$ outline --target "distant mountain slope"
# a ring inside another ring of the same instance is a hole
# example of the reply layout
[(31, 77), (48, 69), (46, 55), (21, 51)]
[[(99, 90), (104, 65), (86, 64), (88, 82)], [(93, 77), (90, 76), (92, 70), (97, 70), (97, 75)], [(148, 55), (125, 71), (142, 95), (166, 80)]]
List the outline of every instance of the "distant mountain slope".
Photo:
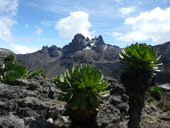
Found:
[[(52, 78), (53, 77), (62, 73), (68, 68), (69, 68), (73, 65), (79, 64), (82, 63), (86, 63), (95, 65), (102, 70), (102, 71), (105, 75), (114, 77), (118, 79), (120, 78), (121, 68), (121, 66), (117, 61), (119, 57), (118, 55), (121, 49), (119, 47), (110, 45), (105, 43), (103, 40), (102, 36), (97, 37), (99, 38), (91, 39), (85, 38), (82, 34), (77, 34), (72, 41), (67, 45), (62, 48), (58, 48), (58, 47), (54, 45), (50, 47), (45, 46), (40, 50), (34, 53), (28, 54), (23, 54), (25, 55), (19, 54), (17, 56), (17, 60), (22, 63), (26, 65), (29, 69), (40, 69), (44, 70), (48, 77)], [(168, 79), (170, 72), (170, 60), (168, 56), (170, 56), (170, 42), (164, 44), (155, 46), (156, 49), (159, 55), (160, 53), (162, 56), (161, 60), (164, 64), (161, 69), (163, 70), (163, 72), (159, 73), (157, 77), (156, 82), (170, 82), (170, 79)]]
[(156, 80), (163, 83), (168, 83), (166, 82), (170, 83), (170, 42), (166, 42), (166, 43), (158, 45), (155, 46), (155, 48), (158, 54), (162, 55), (161, 60), (160, 60), (163, 64), (161, 67), (161, 72), (157, 73)]
[(93, 64), (100, 68), (104, 73), (110, 76), (117, 76), (119, 72), (120, 66), (121, 65), (117, 64), (118, 54), (120, 50), (120, 48), (116, 46), (112, 46), (104, 43), (102, 36), (100, 36), (97, 38), (91, 40), (87, 38), (80, 34), (77, 34), (72, 41), (67, 45), (62, 48), (57, 48), (59, 47), (52, 45), (54, 46), (49, 47), (45, 46), (40, 50), (34, 53), (28, 54), (18, 54), (17, 57), (17, 61), (18, 61), (24, 64), (30, 69), (40, 69), (44, 70), (47, 75), (52, 78), (53, 77), (64, 72), (67, 68), (69, 68), (73, 65), (79, 64), (80, 63), (84, 63)]

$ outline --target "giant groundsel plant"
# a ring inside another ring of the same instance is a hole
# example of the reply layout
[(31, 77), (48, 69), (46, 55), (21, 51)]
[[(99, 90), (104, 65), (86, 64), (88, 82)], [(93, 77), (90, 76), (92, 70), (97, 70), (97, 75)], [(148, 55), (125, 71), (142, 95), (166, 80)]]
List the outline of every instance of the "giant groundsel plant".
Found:
[(54, 81), (56, 84), (62, 91), (63, 92), (60, 99), (67, 102), (67, 107), (71, 107), (73, 109), (80, 109), (84, 110), (88, 107), (91, 107), (96, 108), (99, 106), (98, 99), (100, 97), (99, 92), (103, 91), (107, 88), (106, 85), (107, 81), (102, 79), (104, 78), (101, 72), (96, 67), (84, 64), (80, 64), (82, 65), (74, 66), (69, 70), (67, 70), (63, 75), (57, 76), (58, 77), (54, 78)]
[(26, 73), (27, 71), (26, 67), (22, 64), (18, 62), (14, 61), (10, 61), (8, 62), (1, 66), (3, 67), (0, 68), (0, 72), (1, 80), (2, 82), (10, 84), (14, 81), (19, 78), (23, 78), (26, 77)]
[(144, 43), (142, 44), (137, 43), (126, 47), (126, 48), (120, 51), (119, 56), (120, 57), (119, 62), (125, 64), (126, 66), (125, 70), (139, 70), (139, 69), (147, 72), (152, 74), (153, 73), (157, 71), (161, 71), (157, 68), (163, 63), (158, 63), (161, 57), (161, 55), (158, 56), (155, 50), (152, 46), (148, 46), (148, 45)]
[(83, 125), (87, 125), (90, 120), (94, 120), (97, 114), (97, 112), (96, 108), (98, 108), (100, 104), (99, 103), (100, 94), (104, 94), (108, 92), (104, 90), (109, 86), (106, 86), (108, 80), (104, 80), (104, 77), (100, 71), (95, 67), (90, 65), (84, 64), (80, 64), (82, 65), (74, 66), (69, 70), (68, 70), (62, 75), (58, 76), (53, 79), (56, 84), (62, 91), (60, 99), (66, 102), (66, 109), (72, 121), (72, 124), (76, 127), (74, 123), (76, 122), (78, 124)]
[(149, 88), (152, 82), (152, 80), (156, 72), (161, 70), (158, 69), (160, 65), (163, 65), (160, 63), (158, 63), (161, 57), (162, 56), (158, 56), (155, 50), (152, 46), (148, 46), (148, 45), (144, 43), (142, 44), (137, 43), (126, 47), (125, 49), (120, 51), (119, 58), (120, 56), (119, 62), (123, 64), (125, 66), (121, 75), (121, 81), (124, 85), (126, 89), (127, 93), (129, 97), (129, 117), (128, 128), (141, 128), (140, 122), (141, 120), (141, 113), (144, 106), (145, 97), (145, 93)]
[(5, 82), (3, 83), (11, 84), (16, 80), (20, 78), (27, 78), (27, 79), (31, 78), (35, 78), (36, 77), (41, 76), (45, 78), (46, 78), (46, 76), (42, 70), (34, 70), (28, 71), (26, 67), (21, 63), (16, 61), (16, 59), (14, 55), (10, 55), (5, 58), (5, 62), (0, 68), (0, 81)]

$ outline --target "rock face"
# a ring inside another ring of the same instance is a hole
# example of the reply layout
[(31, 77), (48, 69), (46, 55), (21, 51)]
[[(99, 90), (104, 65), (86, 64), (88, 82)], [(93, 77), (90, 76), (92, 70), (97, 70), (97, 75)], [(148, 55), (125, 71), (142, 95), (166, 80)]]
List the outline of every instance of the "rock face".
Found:
[(16, 128), (24, 128), (24, 123), (23, 119), (19, 119), (19, 118), (12, 114), (9, 115), (0, 117), (0, 124), (1, 128), (11, 128), (9, 127)]
[[(17, 55), (17, 60), (22, 63), (26, 65), (29, 69), (40, 69), (44, 70), (48, 77), (51, 78), (62, 73), (68, 68), (69, 68), (74, 65), (80, 64), (81, 63), (85, 63), (95, 65), (100, 69), (101, 69), (104, 74), (115, 78), (118, 79), (120, 78), (121, 69), (122, 65), (117, 62), (121, 48), (107, 44), (106, 44), (101, 36), (98, 37), (90, 40), (91, 39), (86, 38), (82, 35), (81, 34), (77, 34), (71, 42), (67, 45), (62, 48), (57, 48), (59, 47), (52, 45), (54, 46), (49, 47), (45, 46), (40, 50), (34, 53), (21, 55)], [(170, 83), (170, 78), (169, 80), (170, 72), (170, 49), (170, 42), (167, 42), (167, 43), (159, 45), (154, 46), (158, 54), (162, 55), (161, 61), (163, 64), (161, 67), (162, 72), (158, 73), (156, 77), (155, 82), (160, 83)]]
[(163, 83), (170, 83), (170, 78), (169, 80), (170, 72), (170, 42), (166, 42), (166, 43), (160, 45), (156, 45), (155, 48), (159, 55), (162, 55), (160, 60), (163, 64), (161, 67), (161, 72), (158, 72), (156, 78), (156, 82)]
[(4, 64), (4, 59), (9, 55), (14, 55), (15, 57), (15, 53), (7, 49), (0, 48), (0, 65)]
[[(16, 128), (41, 128), (49, 128), (68, 127), (70, 121), (67, 115), (64, 115), (65, 108), (65, 103), (57, 100), (60, 91), (56, 87), (50, 80), (45, 80), (40, 78), (38, 79), (20, 79), (16, 80), (12, 86), (0, 83), (0, 120), (0, 128), (7, 128), (11, 127)], [(97, 117), (97, 123), (99, 127), (106, 128), (123, 128), (124, 126), (120, 118), (120, 113), (127, 113), (127, 109), (128, 107), (127, 102), (122, 101), (121, 98), (122, 91), (121, 90), (117, 92), (117, 97), (119, 104), (116, 104), (117, 101), (111, 101), (114, 97), (114, 95), (108, 95), (101, 100), (102, 105), (99, 110)], [(119, 84), (112, 81), (112, 87)]]
[[(58, 90), (51, 80), (40, 78), (34, 79), (19, 79), (14, 82), (12, 86), (1, 83), (0, 84), (0, 128), (69, 128), (70, 124), (70, 118), (66, 115), (65, 110), (65, 103), (58, 100), (60, 90)], [(102, 97), (100, 101), (101, 105), (98, 112), (96, 120), (99, 128), (127, 128), (128, 116), (128, 97), (126, 94), (125, 88), (119, 85), (121, 84), (117, 80), (113, 78), (109, 78), (108, 81), (110, 84), (110, 89), (109, 87), (110, 93)], [(156, 102), (150, 102), (148, 99), (142, 114), (142, 124), (143, 128), (149, 128), (155, 126), (152, 128), (157, 128), (161, 127), (170, 128), (169, 121), (169, 117), (168, 113), (170, 112), (169, 106), (165, 105), (162, 111), (161, 111), (152, 104)], [(161, 102), (157, 105), (162, 104)], [(167, 96), (168, 94), (170, 96), (168, 92)]]
[(69, 45), (64, 46), (62, 50), (65, 56), (66, 55), (71, 53), (75, 53), (75, 52), (83, 50), (86, 46), (87, 44), (88, 46), (87, 40), (89, 39), (86, 40), (84, 36), (80, 34), (77, 34)]
[(39, 79), (40, 80), (34, 79), (28, 79), (30, 80), (22, 79), (18, 79), (13, 85), (13, 86), (6, 85), (1, 83), (0, 86), (0, 116), (0, 127), (3, 128), (7, 128), (11, 127), (16, 128), (24, 128), (32, 125), (36, 123), (34, 122), (39, 119), (40, 120), (46, 120), (49, 118), (57, 119), (61, 118), (60, 116), (64, 111), (64, 105), (59, 103), (57, 105), (56, 101), (57, 102), (56, 98), (58, 97), (58, 89), (56, 89), (54, 84), (47, 80)]
[(105, 74), (110, 76), (114, 76), (118, 78), (121, 66), (117, 63), (118, 55), (120, 48), (116, 46), (113, 46), (106, 44), (101, 36), (98, 37), (90, 40), (91, 39), (86, 38), (82, 35), (81, 34), (77, 34), (71, 42), (67, 45), (62, 48), (59, 48), (55, 46), (49, 47), (45, 46), (40, 50), (34, 53), (28, 54), (18, 54), (17, 57), (17, 61), (18, 61), (24, 64), (29, 68), (27, 69), (40, 69), (44, 70), (48, 77), (51, 78), (62, 73), (68, 68), (79, 63), (84, 63), (93, 64), (95, 65), (102, 70)]
[(59, 55), (61, 51), (61, 48), (59, 48), (54, 45), (50, 46), (52, 47), (44, 46), (43, 46), (42, 50), (39, 50), (38, 53), (40, 53), (48, 55), (51, 57), (55, 57)]

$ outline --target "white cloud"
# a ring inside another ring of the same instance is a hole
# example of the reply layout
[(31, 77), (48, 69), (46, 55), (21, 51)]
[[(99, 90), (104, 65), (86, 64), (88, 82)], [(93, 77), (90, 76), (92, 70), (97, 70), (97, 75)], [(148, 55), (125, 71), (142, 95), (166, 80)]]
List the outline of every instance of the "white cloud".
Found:
[(38, 50), (34, 48), (30, 48), (25, 46), (19, 45), (13, 43), (9, 44), (11, 45), (13, 51), (17, 54), (22, 54), (31, 53), (36, 51)]
[(36, 30), (34, 33), (37, 35), (41, 35), (43, 31), (44, 30), (39, 27), (37, 25), (36, 28), (35, 26)]
[[(2, 40), (6, 42), (8, 42), (11, 47), (11, 48), (14, 52), (18, 54), (18, 53), (22, 54), (34, 52), (36, 51), (36, 49), (27, 47), (13, 43), (11, 42), (15, 42), (15, 40), (12, 34), (11, 30), (13, 26), (17, 23), (15, 19), (14, 19), (17, 14), (18, 4), (18, 0), (0, 0), (0, 40)], [(26, 24), (25, 25), (24, 27), (26, 28), (30, 25)]]
[(0, 17), (0, 39), (6, 42), (10, 42), (14, 40), (13, 39), (11, 32), (11, 27), (15, 24), (17, 23), (15, 21), (10, 19), (11, 18), (5, 17)]
[(59, 32), (60, 36), (66, 38), (73, 38), (75, 34), (80, 33), (87, 37), (91, 38), (92, 36), (91, 37), (91, 32), (89, 32), (89, 29), (91, 26), (90, 22), (88, 20), (88, 13), (81, 11), (75, 11), (77, 12), (72, 12), (71, 11), (70, 16), (67, 17), (59, 20), (56, 24), (55, 27), (55, 28), (60, 31)]
[(1, 2), (0, 7), (0, 13), (2, 16), (5, 15), (12, 16), (16, 15), (18, 4), (18, 0), (0, 0), (0, 4)]
[(136, 9), (136, 7), (132, 6), (133, 7), (124, 8), (120, 8), (119, 11), (122, 15), (127, 15), (135, 11)]
[(146, 12), (140, 13), (140, 15), (136, 17), (132, 17), (125, 19), (125, 25), (127, 25), (131, 27), (131, 31), (127, 32), (126, 34), (120, 33), (113, 33), (113, 35), (117, 40), (128, 41), (126, 42), (137, 41), (142, 41), (150, 39), (155, 43), (163, 43), (167, 41), (170, 41), (170, 8), (168, 8), (164, 10), (158, 7), (148, 12)]
[(13, 24), (14, 26), (17, 22), (12, 18), (16, 15), (17, 11), (18, 4), (18, 0), (0, 0), (0, 29), (1, 27), (0, 32), (0, 40), (2, 40), (6, 42), (11, 42), (13, 41), (12, 32), (11, 34), (11, 29), (13, 26)]
[[(11, 30), (13, 26), (17, 23), (15, 19), (14, 19), (17, 14), (18, 6), (18, 0), (0, 0), (0, 40), (2, 40), (6, 42), (8, 42), (11, 47), (11, 51), (12, 49), (15, 53), (19, 54), (18, 53), (22, 54), (34, 52), (36, 51), (36, 49), (27, 47), (13, 43), (11, 42), (15, 42), (15, 40), (12, 34)], [(30, 25), (26, 24), (25, 25), (24, 27), (26, 28)]]

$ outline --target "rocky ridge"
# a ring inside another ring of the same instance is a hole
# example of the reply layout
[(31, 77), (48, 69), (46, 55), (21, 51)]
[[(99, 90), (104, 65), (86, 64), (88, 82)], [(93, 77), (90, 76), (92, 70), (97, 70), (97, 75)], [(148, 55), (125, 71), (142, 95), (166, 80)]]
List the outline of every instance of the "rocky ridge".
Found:
[[(49, 78), (53, 78), (53, 77), (62, 73), (68, 68), (81, 63), (85, 63), (94, 65), (98, 68), (102, 70), (102, 71), (105, 75), (119, 79), (120, 77), (121, 69), (122, 65), (117, 62), (121, 48), (107, 44), (103, 40), (102, 36), (97, 37), (93, 39), (86, 38), (82, 35), (80, 34), (76, 34), (73, 39), (69, 44), (64, 46), (63, 48), (58, 48), (58, 47), (54, 45), (50, 47), (46, 46), (45, 46), (40, 50), (34, 53), (26, 54), (19, 54), (16, 56), (18, 61), (22, 63), (28, 67), (28, 69), (41, 69), (46, 73)], [(170, 59), (169, 54), (170, 42), (154, 46), (156, 50), (156, 52), (160, 55), (162, 55), (160, 62), (164, 63), (161, 67), (161, 72), (156, 76), (155, 81), (157, 83), (170, 83), (169, 74), (170, 76)]]
[(121, 65), (117, 64), (118, 54), (120, 50), (120, 48), (116, 46), (112, 46), (108, 44), (106, 44), (101, 36), (98, 37), (90, 40), (91, 39), (86, 38), (82, 35), (81, 34), (77, 34), (71, 42), (67, 45), (62, 48), (58, 48), (58, 47), (53, 45), (52, 47), (45, 46), (40, 50), (34, 53), (28, 54), (22, 54), (24, 55), (18, 54), (17, 57), (17, 61), (21, 62), (22, 63), (28, 67), (28, 69), (40, 69), (44, 70), (48, 77), (51, 78), (62, 73), (68, 68), (69, 68), (74, 65), (81, 63), (86, 63), (95, 65), (99, 68), (106, 74), (110, 76), (112, 76), (113, 73), (115, 77), (118, 77), (119, 69), (120, 71), (120, 66)]

